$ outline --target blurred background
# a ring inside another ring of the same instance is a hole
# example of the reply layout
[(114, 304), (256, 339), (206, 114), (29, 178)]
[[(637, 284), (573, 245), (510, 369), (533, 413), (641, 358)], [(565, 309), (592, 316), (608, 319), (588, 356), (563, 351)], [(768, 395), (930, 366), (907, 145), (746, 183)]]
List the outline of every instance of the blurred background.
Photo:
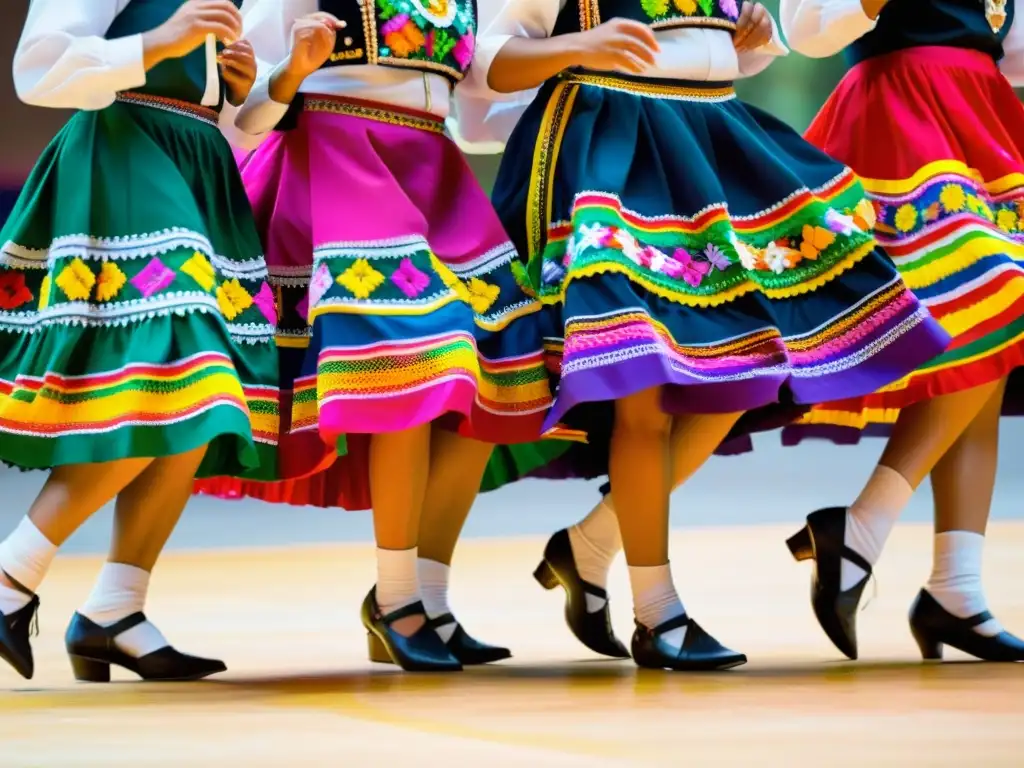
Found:
[[(881, 452), (881, 442), (873, 439), (857, 447), (840, 448), (822, 443), (809, 443), (798, 448), (782, 449), (775, 433), (758, 437), (755, 454), (731, 458), (715, 458), (674, 498), (674, 522), (678, 525), (734, 525), (798, 521), (815, 507), (850, 502)], [(321, 541), (370, 540), (370, 516), (313, 510), (286, 510), (256, 502), (235, 503), (199, 498), (191, 504), (172, 542), (173, 546), (260, 546)], [(546, 534), (584, 514), (597, 500), (597, 483), (528, 481), (482, 497), (467, 527), (467, 535), (486, 536)], [(802, 132), (845, 71), (842, 59), (812, 60), (793, 55), (775, 62), (766, 72), (737, 86), (745, 100), (773, 113)], [(4, 216), (38, 155), (66, 118), (61, 112), (27, 107), (17, 102), (9, 75), (0, 78), (0, 102), (4, 119), (0, 123), (0, 216)], [(1020, 517), (1024, 477), (1015, 468), (1024, 450), (1024, 428), (1019, 420), (1005, 420), (1003, 430), (1003, 459), (994, 511), (995, 517)], [(27, 509), (42, 480), (41, 473), (26, 473), (0, 468), (0, 534), (8, 530)], [(29, 0), (4, 0), (3, 22), (0, 26), (0, 60), (11, 62)], [(109, 530), (109, 510), (86, 525), (69, 544), (73, 551), (103, 551)], [(483, 185), (491, 187), (498, 157), (470, 157)], [(909, 520), (930, 520), (930, 496), (924, 487), (905, 516)], [(778, 0), (765, 0), (770, 10), (777, 15)]]

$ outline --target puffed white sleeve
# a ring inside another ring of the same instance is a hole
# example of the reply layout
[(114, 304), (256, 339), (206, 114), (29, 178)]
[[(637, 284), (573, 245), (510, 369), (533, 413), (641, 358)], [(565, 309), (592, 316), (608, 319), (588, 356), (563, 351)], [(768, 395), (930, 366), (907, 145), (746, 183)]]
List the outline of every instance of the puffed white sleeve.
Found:
[(475, 154), (491, 154), (500, 152), (520, 117), (537, 93), (537, 89), (511, 94), (495, 92), (488, 84), (490, 68), (501, 48), (513, 37), (540, 39), (550, 36), (565, 0), (478, 0), (479, 29), (473, 61), (467, 76), (455, 89), (453, 118), (448, 120), (448, 128), (463, 151)]
[(875, 28), (877, 20), (869, 17), (864, 11), (860, 0), (781, 0), (780, 15), (782, 29), (790, 48), (799, 53), (812, 58), (826, 58), (839, 52)]
[(273, 101), (269, 91), (271, 78), (278, 67), (285, 62), (289, 54), (292, 28), (298, 19), (317, 11), (318, 5), (316, 0), (256, 0), (251, 9), (244, 17), (244, 37), (252, 44), (258, 67), (258, 74), (250, 94), (236, 116), (235, 123), (238, 129), (252, 137), (251, 141), (257, 144), (271, 131), (275, 128), (288, 111), (289, 105)]
[(765, 70), (776, 58), (785, 56), (790, 52), (782, 40), (778, 25), (773, 17), (769, 16), (772, 26), (772, 34), (770, 40), (757, 48), (750, 51), (739, 52), (738, 59), (740, 75), (745, 78), (754, 76)]
[(1003, 43), (1004, 55), (999, 64), (1000, 69), (1014, 87), (1024, 87), (1024, 18), (1019, 17), (1018, 13), (1024, 14), (1024, 3), (1017, 3), (1016, 0), (1012, 0), (1014, 9), (1014, 19)]
[(23, 102), (36, 106), (66, 109), (98, 110), (112, 105), (118, 92), (143, 86), (146, 82), (142, 34), (107, 40), (104, 36), (115, 18), (130, 0), (31, 0), (26, 23), (14, 56), (13, 77), (16, 93)]

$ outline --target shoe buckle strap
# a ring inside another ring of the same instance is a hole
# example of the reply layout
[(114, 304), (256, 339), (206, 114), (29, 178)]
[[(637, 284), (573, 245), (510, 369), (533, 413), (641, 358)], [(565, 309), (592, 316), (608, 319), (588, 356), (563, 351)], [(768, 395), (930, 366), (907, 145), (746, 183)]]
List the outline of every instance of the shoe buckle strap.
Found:
[(133, 628), (147, 622), (146, 616), (141, 612), (136, 612), (105, 628), (106, 634), (110, 637), (116, 637)]
[(452, 613), (446, 613), (433, 618), (428, 618), (427, 626), (435, 630), (446, 625), (457, 624), (457, 620)]
[(675, 617), (669, 619), (650, 630), (653, 635), (661, 635), (676, 629), (687, 627), (690, 623), (690, 618), (685, 612)]
[(397, 609), (386, 615), (380, 615), (380, 621), (386, 625), (390, 625), (397, 621), (408, 617), (425, 615), (425, 609), (422, 601), (417, 601)]
[(990, 611), (986, 610), (970, 617), (965, 620), (972, 629), (994, 619), (993, 615)]

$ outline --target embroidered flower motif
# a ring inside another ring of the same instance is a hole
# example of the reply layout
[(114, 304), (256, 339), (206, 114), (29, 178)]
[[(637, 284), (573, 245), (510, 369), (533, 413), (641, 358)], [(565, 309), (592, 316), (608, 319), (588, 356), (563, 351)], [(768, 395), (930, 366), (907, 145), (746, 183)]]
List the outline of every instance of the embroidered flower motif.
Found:
[(679, 12), (688, 15), (692, 15), (696, 13), (697, 9), (697, 4), (696, 0), (673, 0), (673, 4)]
[(39, 296), (38, 310), (41, 311), (45, 309), (49, 306), (51, 291), (51, 279), (49, 275), (46, 275), (41, 284)]
[(830, 230), (838, 234), (849, 235), (853, 232), (856, 226), (853, 217), (840, 213), (833, 209), (829, 209), (825, 216), (825, 223)]
[(217, 290), (216, 295), (219, 308), (226, 319), (230, 322), (247, 309), (253, 305), (253, 299), (241, 285), (237, 278), (221, 283)]
[(486, 283), (478, 278), (474, 277), (469, 280), (468, 286), (469, 302), (475, 312), (482, 315), (492, 306), (499, 296), (500, 290), (499, 286)]
[(565, 267), (569, 267), (576, 251), (576, 244), (575, 235), (573, 234), (568, 237), (565, 248), (565, 254), (563, 258), (563, 264)]
[(326, 263), (321, 262), (318, 268), (311, 278), (308, 291), (309, 298), (308, 305), (315, 307), (321, 300), (328, 291), (333, 283), (330, 271)]
[(559, 285), (566, 274), (566, 268), (554, 261), (543, 261), (541, 271), (541, 278), (544, 284), (551, 285)]
[(309, 313), (310, 299), (308, 291), (307, 294), (302, 297), (295, 307), (296, 312), (303, 320), (308, 321), (309, 317)]
[(771, 271), (777, 274), (781, 274), (788, 269), (792, 269), (802, 261), (803, 255), (801, 252), (774, 242), (770, 242), (764, 250), (763, 258), (765, 266)]
[(451, 53), (458, 63), (460, 68), (465, 71), (468, 68), (472, 61), (475, 48), (475, 38), (471, 30), (467, 30), (466, 34), (459, 38)]
[(426, 41), (422, 32), (416, 25), (408, 14), (399, 14), (387, 21), (381, 28), (381, 32), (392, 55), (399, 58), (407, 58), (424, 47)]
[(669, 4), (668, 0), (641, 0), (641, 6), (645, 13), (652, 19), (656, 19), (665, 15), (668, 11)]
[(723, 13), (731, 20), (737, 20), (739, 16), (739, 11), (736, 0), (719, 0), (719, 6)]
[(966, 206), (969, 211), (978, 214), (981, 212), (981, 201), (975, 194), (968, 194), (966, 198)]
[(366, 259), (361, 258), (356, 261), (337, 278), (337, 282), (350, 291), (356, 299), (367, 299), (385, 280), (385, 276), (372, 267)]
[(802, 240), (800, 248), (800, 252), (805, 259), (816, 260), (822, 251), (823, 251), (835, 242), (836, 236), (834, 233), (822, 227), (809, 225), (805, 225), (802, 229)]
[(736, 252), (741, 265), (748, 270), (757, 270), (763, 268), (763, 263), (761, 260), (761, 254), (738, 239), (734, 233), (730, 233), (729, 238), (730, 244)]
[(96, 289), (96, 296), (97, 300), (102, 302), (109, 301), (116, 297), (127, 281), (126, 275), (114, 262), (108, 261), (103, 263), (97, 280)]
[(902, 205), (897, 209), (894, 220), (894, 223), (897, 229), (902, 232), (908, 232), (912, 230), (916, 224), (918, 216), (916, 208), (911, 204), (907, 203)]
[(703, 252), (704, 256), (712, 267), (716, 268), (720, 271), (725, 271), (733, 264), (728, 256), (715, 244), (709, 243), (705, 248)]
[(449, 288), (458, 291), (457, 286), (463, 285), (460, 279), (453, 273), (449, 267), (436, 256), (433, 252), (429, 252), (429, 256), (432, 267), (444, 284)]
[(676, 269), (678, 272), (678, 267), (674, 267), (672, 263), (673, 259), (654, 246), (647, 246), (642, 248), (639, 257), (639, 263), (651, 270), (668, 274), (667, 270)]
[(859, 229), (864, 232), (871, 232), (874, 228), (877, 222), (878, 215), (874, 204), (866, 198), (862, 198), (857, 204), (853, 210), (852, 215), (854, 222)]
[(155, 257), (130, 281), (143, 296), (147, 298), (167, 288), (174, 281), (175, 273), (164, 265), (158, 258)]
[(978, 213), (989, 221), (994, 223), (995, 219), (995, 216), (991, 208), (985, 200), (978, 198)]
[(434, 56), (435, 29), (431, 28), (425, 37), (424, 49), (427, 57), (432, 59)]
[(996, 216), (997, 225), (1003, 230), (1007, 232), (1013, 232), (1017, 227), (1019, 220), (1017, 213), (1013, 210), (1004, 208), (999, 210)]
[(429, 285), (430, 277), (417, 268), (409, 258), (404, 258), (400, 264), (399, 268), (392, 274), (391, 279), (395, 284), (408, 298), (413, 299), (420, 295)]
[(61, 271), (55, 282), (71, 300), (88, 300), (96, 280), (95, 276), (85, 263), (77, 257)]
[(278, 317), (277, 307), (273, 290), (267, 282), (263, 282), (261, 288), (253, 298), (253, 303), (257, 307), (269, 324), (276, 325)]
[(206, 291), (210, 291), (214, 286), (216, 279), (216, 273), (214, 268), (208, 259), (201, 253), (197, 251), (181, 266), (181, 271), (191, 277)]
[(27, 286), (23, 273), (19, 271), (7, 271), (0, 273), (0, 309), (7, 310), (13, 310), (32, 300), (33, 296)]
[(608, 247), (609, 242), (614, 235), (613, 230), (609, 227), (597, 224), (584, 224), (578, 229), (574, 252), (581, 252), (589, 248), (603, 248)]
[(616, 229), (614, 236), (614, 242), (621, 250), (626, 257), (640, 265), (644, 249), (633, 235), (626, 230), (622, 229)]
[(966, 201), (966, 196), (963, 189), (959, 184), (949, 183), (943, 186), (940, 192), (939, 201), (944, 209), (948, 212), (956, 212), (964, 209)]
[(711, 265), (707, 262), (695, 260), (689, 252), (681, 248), (676, 248), (672, 255), (672, 259), (679, 267), (666, 261), (665, 270), (666, 274), (676, 279), (681, 279), (693, 287), (698, 287), (711, 269)]
[(942, 205), (938, 202), (933, 202), (924, 210), (923, 215), (924, 221), (927, 223), (931, 223), (936, 221), (940, 218), (942, 211)]

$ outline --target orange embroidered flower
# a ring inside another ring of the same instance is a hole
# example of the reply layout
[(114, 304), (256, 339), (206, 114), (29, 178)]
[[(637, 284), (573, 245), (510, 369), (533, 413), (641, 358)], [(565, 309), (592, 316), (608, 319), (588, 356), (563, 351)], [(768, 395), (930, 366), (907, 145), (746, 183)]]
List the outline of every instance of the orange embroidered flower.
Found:
[(868, 199), (861, 199), (853, 210), (852, 215), (856, 226), (863, 232), (869, 232), (874, 229), (877, 222), (877, 215), (875, 207)]
[(426, 41), (422, 32), (411, 19), (408, 14), (401, 14), (391, 19), (383, 25), (382, 31), (386, 45), (390, 48), (392, 55), (401, 58), (407, 58), (424, 47)]
[(802, 240), (800, 248), (800, 252), (804, 258), (811, 260), (816, 260), (822, 251), (834, 243), (836, 238), (835, 234), (829, 230), (822, 227), (809, 225), (804, 225), (802, 232)]

